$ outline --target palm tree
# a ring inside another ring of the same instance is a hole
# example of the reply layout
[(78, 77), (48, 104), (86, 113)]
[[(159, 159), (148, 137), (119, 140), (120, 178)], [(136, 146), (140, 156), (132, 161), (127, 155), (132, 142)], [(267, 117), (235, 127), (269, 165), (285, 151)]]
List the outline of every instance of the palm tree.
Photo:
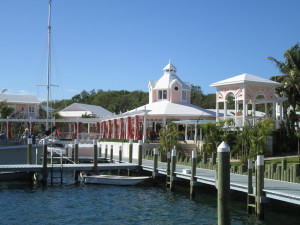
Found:
[(285, 62), (279, 61), (272, 57), (268, 57), (268, 59), (274, 62), (279, 69), (284, 75), (271, 77), (271, 79), (282, 83), (284, 85), (276, 90), (280, 96), (286, 96), (288, 99), (287, 104), (284, 104), (284, 112), (287, 116), (287, 109), (290, 108), (289, 115), (287, 118), (287, 124), (288, 132), (290, 139), (290, 143), (294, 143), (295, 137), (295, 125), (300, 118), (296, 115), (297, 106), (300, 106), (300, 51), (299, 44), (296, 45), (287, 50), (284, 54)]

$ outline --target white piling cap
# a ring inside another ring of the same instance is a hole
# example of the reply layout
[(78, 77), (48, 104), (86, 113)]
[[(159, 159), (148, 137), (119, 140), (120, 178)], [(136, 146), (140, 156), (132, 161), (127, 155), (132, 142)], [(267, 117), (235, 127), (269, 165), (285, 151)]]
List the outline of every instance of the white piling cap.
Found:
[(139, 145), (142, 145), (143, 143), (142, 139), (141, 141), (140, 139), (138, 142)]
[(129, 142), (129, 144), (133, 144), (133, 139), (130, 139)]
[(257, 155), (257, 159), (256, 163), (257, 161), (257, 166), (263, 166), (264, 164), (264, 156), (262, 155)]
[(158, 154), (158, 150), (159, 149), (155, 148), (154, 147), (153, 152), (156, 156)]
[(198, 151), (194, 150), (192, 152), (192, 158), (197, 158), (197, 152)]
[(97, 145), (97, 139), (93, 139), (93, 145)]
[(171, 157), (176, 156), (176, 149), (175, 148), (173, 149), (172, 150), (171, 156), (173, 156)]
[(28, 144), (32, 144), (32, 138), (28, 138), (27, 141)]
[(79, 140), (77, 139), (75, 139), (74, 142), (75, 146), (77, 144), (79, 144)]
[(230, 147), (226, 144), (227, 143), (223, 141), (218, 147), (217, 150), (217, 152), (230, 152)]
[(169, 152), (167, 152), (167, 158), (170, 159), (171, 157), (171, 153)]
[(43, 145), (47, 145), (48, 143), (48, 139), (43, 139)]
[(248, 159), (248, 169), (252, 169), (253, 167), (252, 160), (250, 159)]
[(119, 146), (119, 151), (122, 151), (122, 146)]

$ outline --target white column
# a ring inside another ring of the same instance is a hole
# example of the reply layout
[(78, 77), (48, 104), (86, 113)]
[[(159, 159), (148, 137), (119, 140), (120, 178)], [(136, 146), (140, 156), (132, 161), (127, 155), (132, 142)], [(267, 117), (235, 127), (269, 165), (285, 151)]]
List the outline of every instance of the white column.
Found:
[(216, 105), (216, 122), (220, 121), (219, 120), (219, 103), (217, 100)]
[(246, 121), (246, 95), (245, 86), (243, 86), (243, 103), (242, 101), (243, 105), (243, 119), (242, 123), (244, 123), (242, 125), (243, 127)]
[(283, 102), (280, 102), (280, 120), (283, 120)]
[(143, 143), (146, 139), (147, 137), (146, 131), (147, 125), (147, 113), (145, 113), (144, 115), (144, 119), (143, 134)]
[(204, 140), (203, 139), (202, 134), (202, 128), (200, 128), (200, 141)]
[(273, 104), (272, 113), (272, 117), (275, 121), (276, 119), (276, 103), (274, 100), (273, 102), (272, 106)]
[(224, 100), (224, 120), (226, 120), (227, 114), (227, 100)]
[(88, 123), (88, 133), (90, 133), (90, 123)]
[(185, 128), (185, 140), (189, 139), (188, 138), (187, 132), (188, 128), (187, 130), (188, 126), (186, 123)]
[(195, 124), (195, 130), (194, 141), (197, 142), (197, 124)]

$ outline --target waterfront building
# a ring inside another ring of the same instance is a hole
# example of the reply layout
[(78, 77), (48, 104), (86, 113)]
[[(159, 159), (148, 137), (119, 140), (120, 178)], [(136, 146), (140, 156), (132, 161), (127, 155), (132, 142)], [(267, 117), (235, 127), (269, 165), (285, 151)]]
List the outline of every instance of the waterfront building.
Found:
[[(187, 131), (187, 126), (192, 123), (185, 123), (184, 121), (207, 121), (215, 121), (216, 113), (210, 110), (205, 109), (191, 104), (191, 84), (187, 82), (182, 81), (177, 74), (177, 69), (173, 64), (169, 63), (163, 70), (164, 72), (159, 80), (149, 81), (148, 85), (149, 93), (149, 103), (127, 112), (107, 118), (103, 118), (101, 125), (101, 136), (105, 138), (136, 139), (134, 140), (142, 139), (144, 140), (150, 137), (153, 132), (157, 134), (160, 127), (166, 126), (167, 121), (177, 121), (177, 125), (185, 125), (185, 131)], [(191, 125), (195, 127), (195, 122)]]
[[(216, 87), (216, 121), (232, 118), (235, 122), (235, 126), (243, 128), (244, 124), (253, 125), (264, 118), (270, 118), (274, 120), (279, 124), (283, 119), (283, 106), (282, 104), (287, 98), (278, 97), (275, 93), (275, 88), (283, 84), (270, 80), (269, 80), (245, 73), (212, 84), (209, 86)], [(234, 114), (228, 114), (228, 100), (229, 96), (232, 96), (234, 103)], [(264, 114), (260, 116), (257, 112), (257, 107), (259, 104), (264, 110)], [(221, 105), (224, 113), (220, 114)], [(268, 109), (272, 109), (270, 113)]]
[(6, 102), (7, 106), (8, 106), (14, 109), (14, 117), (16, 118), (35, 119), (39, 118), (39, 109), (40, 103), (37, 98), (37, 97), (29, 95), (20, 95), (6, 94), (2, 93), (4, 94), (0, 94), (0, 102)]

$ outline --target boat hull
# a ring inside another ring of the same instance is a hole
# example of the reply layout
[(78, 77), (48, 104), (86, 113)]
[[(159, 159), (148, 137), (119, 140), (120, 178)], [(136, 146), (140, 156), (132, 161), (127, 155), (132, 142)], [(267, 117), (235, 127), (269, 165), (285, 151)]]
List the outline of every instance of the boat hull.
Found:
[(90, 184), (103, 184), (112, 185), (129, 186), (136, 185), (150, 178), (148, 177), (131, 177), (123, 176), (105, 175), (94, 175), (92, 176), (84, 176), (83, 178), (85, 183)]

